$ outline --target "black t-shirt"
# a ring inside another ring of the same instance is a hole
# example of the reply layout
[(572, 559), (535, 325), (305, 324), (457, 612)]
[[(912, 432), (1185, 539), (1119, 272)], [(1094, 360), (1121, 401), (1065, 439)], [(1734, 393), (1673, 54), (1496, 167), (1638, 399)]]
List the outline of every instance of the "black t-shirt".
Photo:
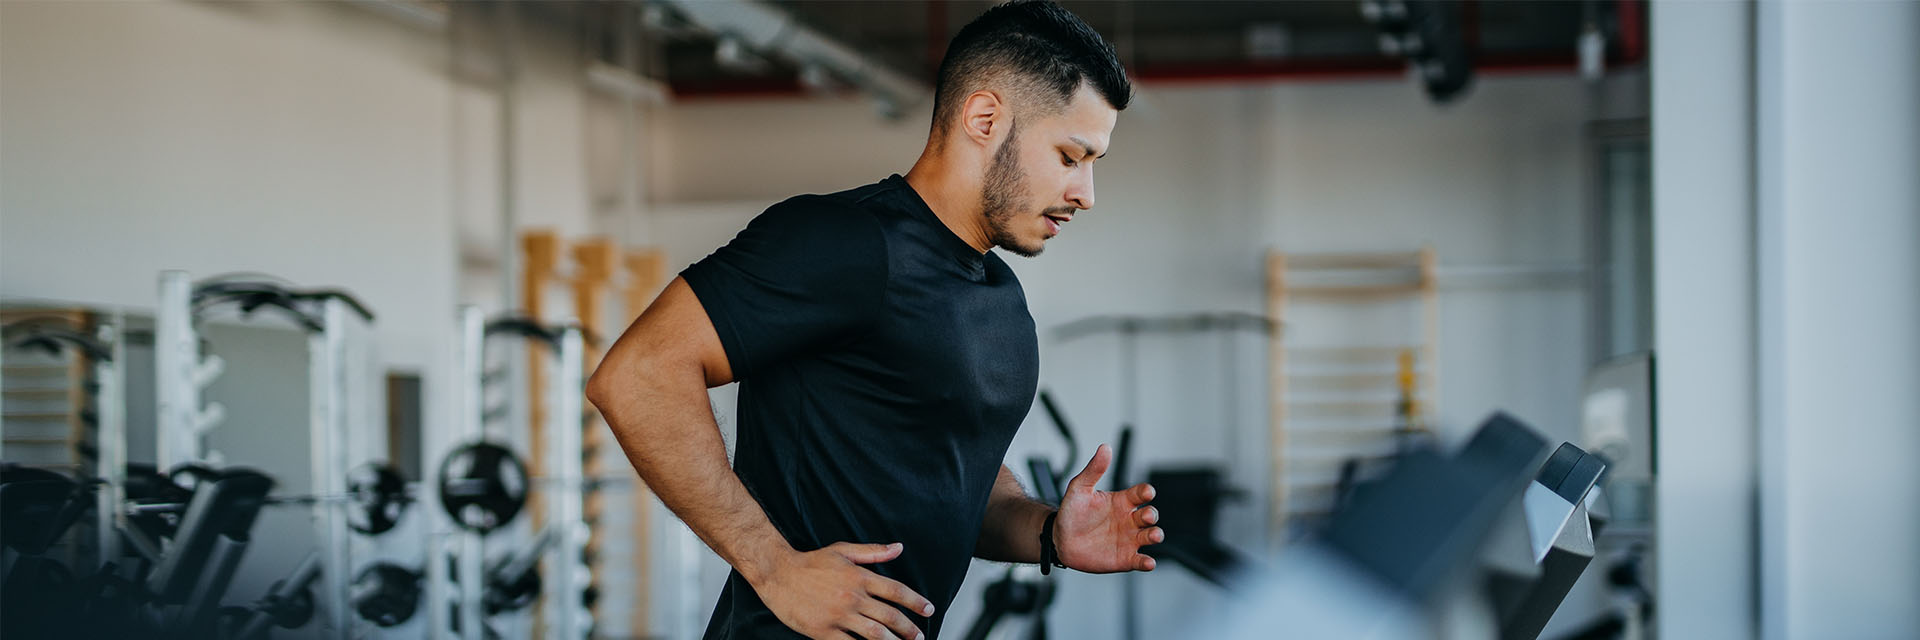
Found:
[[(1037, 338), (1021, 287), (1011, 269), (995, 254), (978, 252), (948, 229), (900, 175), (836, 194), (798, 196), (768, 208), (728, 244), (680, 273), (701, 302), (717, 332), (739, 387), (734, 470), (776, 527), (796, 550), (809, 551), (837, 542), (904, 544), (900, 558), (867, 568), (901, 582), (931, 600), (938, 610), (923, 628), (932, 639), (962, 584), (1002, 460), (1035, 395), (1038, 373)], [(705, 635), (706, 639), (799, 638), (780, 623), (737, 571), (730, 574)]]

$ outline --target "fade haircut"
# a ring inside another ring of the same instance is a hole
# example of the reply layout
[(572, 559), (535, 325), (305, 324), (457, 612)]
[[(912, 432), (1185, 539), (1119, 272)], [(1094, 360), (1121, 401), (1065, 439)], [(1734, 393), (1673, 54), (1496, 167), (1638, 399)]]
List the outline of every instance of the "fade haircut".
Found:
[(1082, 84), (1089, 84), (1114, 110), (1124, 110), (1130, 102), (1132, 87), (1113, 47), (1085, 22), (1051, 0), (1016, 0), (991, 8), (961, 29), (951, 42), (938, 70), (932, 126), (935, 133), (943, 133), (950, 127), (967, 95), (996, 84), (1010, 90), (1021, 104), (1034, 106), (1040, 113), (1059, 113)]

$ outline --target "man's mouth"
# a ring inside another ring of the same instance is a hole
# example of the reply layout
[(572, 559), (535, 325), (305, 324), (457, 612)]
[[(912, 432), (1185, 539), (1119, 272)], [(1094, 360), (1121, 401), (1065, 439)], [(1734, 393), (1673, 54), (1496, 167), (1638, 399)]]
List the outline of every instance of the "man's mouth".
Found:
[(1062, 224), (1063, 225), (1071, 220), (1071, 215), (1042, 214), (1047, 222), (1050, 234), (1056, 235), (1060, 232)]

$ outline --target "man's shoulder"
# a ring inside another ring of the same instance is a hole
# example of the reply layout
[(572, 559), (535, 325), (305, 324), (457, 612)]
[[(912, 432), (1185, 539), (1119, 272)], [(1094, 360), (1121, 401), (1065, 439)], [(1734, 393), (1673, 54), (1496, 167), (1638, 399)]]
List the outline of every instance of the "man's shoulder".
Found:
[(799, 260), (815, 268), (828, 268), (837, 272), (873, 269), (885, 271), (888, 249), (885, 226), (880, 219), (881, 212), (862, 200), (865, 188), (827, 194), (809, 194), (794, 196), (770, 206), (750, 222), (747, 229), (733, 244), (740, 248), (783, 260)]
[(804, 239), (819, 239), (852, 235), (846, 239), (857, 241), (879, 227), (873, 212), (837, 194), (806, 194), (792, 197), (770, 206), (753, 221), (751, 225), (770, 229), (782, 234)]
[(832, 248), (862, 256), (885, 255), (888, 226), (882, 220), (892, 211), (887, 203), (888, 185), (882, 182), (833, 193), (797, 195), (773, 204), (751, 222), (749, 226), (786, 241), (800, 242), (815, 248)]
[(783, 217), (814, 218), (824, 223), (859, 224), (874, 221), (877, 215), (887, 208), (884, 197), (890, 192), (890, 186), (884, 181), (833, 193), (796, 195), (773, 205), (767, 209), (766, 214), (775, 214)]

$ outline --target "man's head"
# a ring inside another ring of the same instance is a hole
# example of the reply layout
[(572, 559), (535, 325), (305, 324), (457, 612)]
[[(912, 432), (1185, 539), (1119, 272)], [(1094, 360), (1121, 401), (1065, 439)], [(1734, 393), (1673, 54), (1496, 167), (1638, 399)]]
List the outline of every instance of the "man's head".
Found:
[(1132, 87), (1112, 47), (1078, 17), (1048, 0), (1018, 0), (992, 8), (962, 29), (952, 42), (939, 69), (929, 149), (980, 183), (980, 208), (991, 244), (1025, 256), (1037, 255), (1075, 211), (1093, 207), (1092, 163), (1106, 152), (1118, 111), (1128, 106)]

